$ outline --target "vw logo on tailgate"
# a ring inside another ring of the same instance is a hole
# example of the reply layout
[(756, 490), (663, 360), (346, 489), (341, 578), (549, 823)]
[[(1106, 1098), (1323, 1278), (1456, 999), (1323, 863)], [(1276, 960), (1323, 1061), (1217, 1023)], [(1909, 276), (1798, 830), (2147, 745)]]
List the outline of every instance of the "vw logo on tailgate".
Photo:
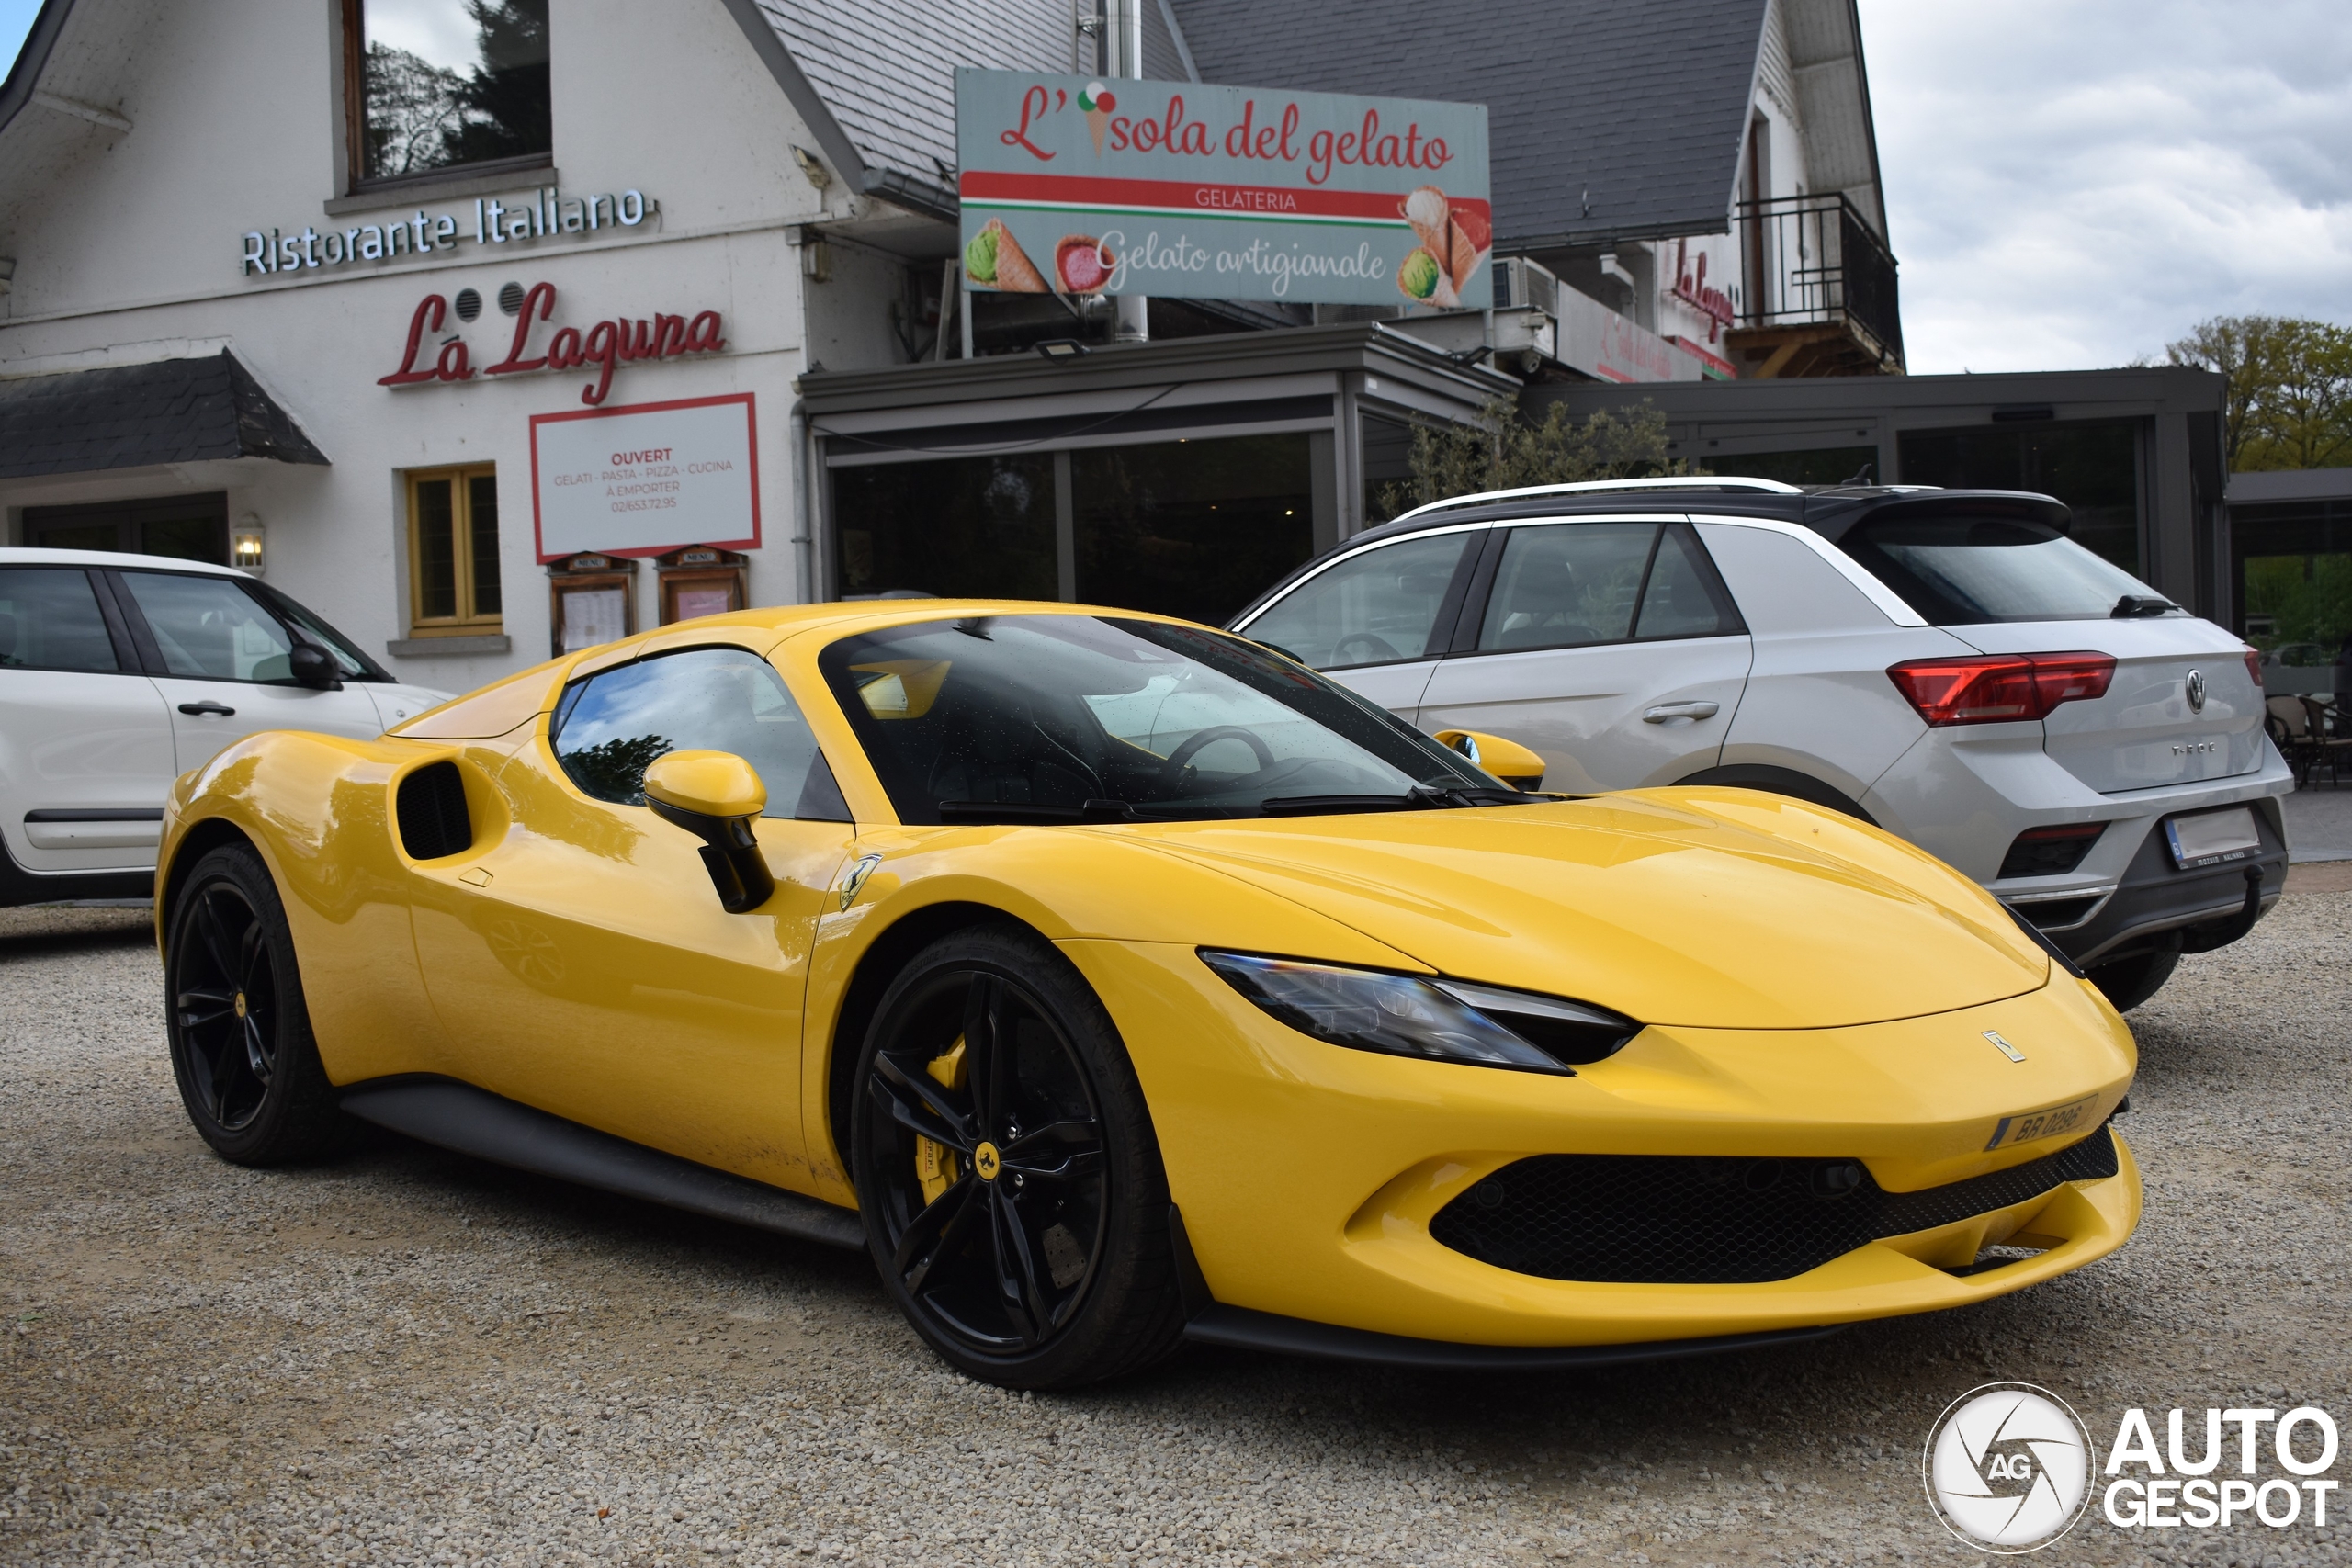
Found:
[(2207, 689), (2206, 679), (2201, 670), (2190, 670), (2185, 681), (2185, 695), (2190, 711), (2193, 715), (2201, 713), (2206, 702)]

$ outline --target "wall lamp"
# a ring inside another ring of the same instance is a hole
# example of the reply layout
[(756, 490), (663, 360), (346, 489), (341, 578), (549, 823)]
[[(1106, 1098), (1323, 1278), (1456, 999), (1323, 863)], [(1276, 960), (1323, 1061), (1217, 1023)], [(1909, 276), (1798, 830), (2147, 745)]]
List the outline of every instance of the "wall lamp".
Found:
[(248, 513), (232, 528), (230, 537), (231, 565), (259, 577), (265, 573), (265, 527), (256, 514)]

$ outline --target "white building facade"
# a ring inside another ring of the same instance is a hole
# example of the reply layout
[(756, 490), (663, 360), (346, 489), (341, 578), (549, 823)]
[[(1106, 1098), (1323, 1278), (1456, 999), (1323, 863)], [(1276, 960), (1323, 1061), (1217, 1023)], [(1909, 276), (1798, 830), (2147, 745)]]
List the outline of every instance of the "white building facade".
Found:
[[(1377, 48), (1442, 22), (1396, 0), (1371, 0), (1341, 28), (1305, 25), (1313, 9), (1241, 0), (1016, 0), (985, 9), (922, 0), (678, 0), (658, 6), (594, 0), (47, 0), (0, 96), (0, 502), (7, 542), (188, 556), (249, 566), (338, 627), (402, 681), (462, 691), (583, 643), (720, 608), (908, 587), (1091, 598), (1219, 618), (1290, 565), (1381, 515), (1417, 425), (1466, 418), (1531, 378), (1637, 382), (1900, 367), (1900, 344), (1858, 328), (1845, 288), (1860, 238), (1885, 251), (1852, 0), (1572, 0), (1425, 50), (1407, 82)], [(1403, 321), (1388, 311), (1211, 301), (957, 298), (953, 75), (959, 65), (1396, 93), (1491, 104), (1500, 310)], [(1028, 349), (1050, 336), (1089, 341), (1091, 357), (1049, 369)], [(1660, 9), (1677, 13), (1688, 59), (1659, 58)], [(1510, 74), (1532, 38), (1552, 67)]]

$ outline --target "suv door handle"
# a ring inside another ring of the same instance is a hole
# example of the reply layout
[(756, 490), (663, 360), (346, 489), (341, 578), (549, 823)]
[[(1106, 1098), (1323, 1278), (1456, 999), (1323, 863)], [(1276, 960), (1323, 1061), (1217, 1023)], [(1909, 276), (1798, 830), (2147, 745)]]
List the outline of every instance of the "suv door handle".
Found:
[(1660, 705), (1650, 707), (1643, 715), (1644, 723), (1660, 724), (1678, 718), (1702, 719), (1713, 716), (1719, 710), (1719, 705), (1712, 701), (1701, 700)]
[(224, 717), (232, 716), (237, 710), (215, 701), (209, 699), (198, 702), (178, 704), (178, 712), (193, 716), (212, 716)]

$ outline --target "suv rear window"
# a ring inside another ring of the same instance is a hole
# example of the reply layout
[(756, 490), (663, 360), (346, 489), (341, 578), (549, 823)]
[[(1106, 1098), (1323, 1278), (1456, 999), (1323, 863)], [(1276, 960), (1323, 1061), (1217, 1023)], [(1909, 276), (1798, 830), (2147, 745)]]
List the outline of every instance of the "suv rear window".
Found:
[(2126, 596), (2158, 602), (2162, 596), (2138, 580), (2043, 524), (2007, 518), (1891, 516), (1862, 521), (1841, 539), (1842, 547), (1933, 626), (2108, 618)]

